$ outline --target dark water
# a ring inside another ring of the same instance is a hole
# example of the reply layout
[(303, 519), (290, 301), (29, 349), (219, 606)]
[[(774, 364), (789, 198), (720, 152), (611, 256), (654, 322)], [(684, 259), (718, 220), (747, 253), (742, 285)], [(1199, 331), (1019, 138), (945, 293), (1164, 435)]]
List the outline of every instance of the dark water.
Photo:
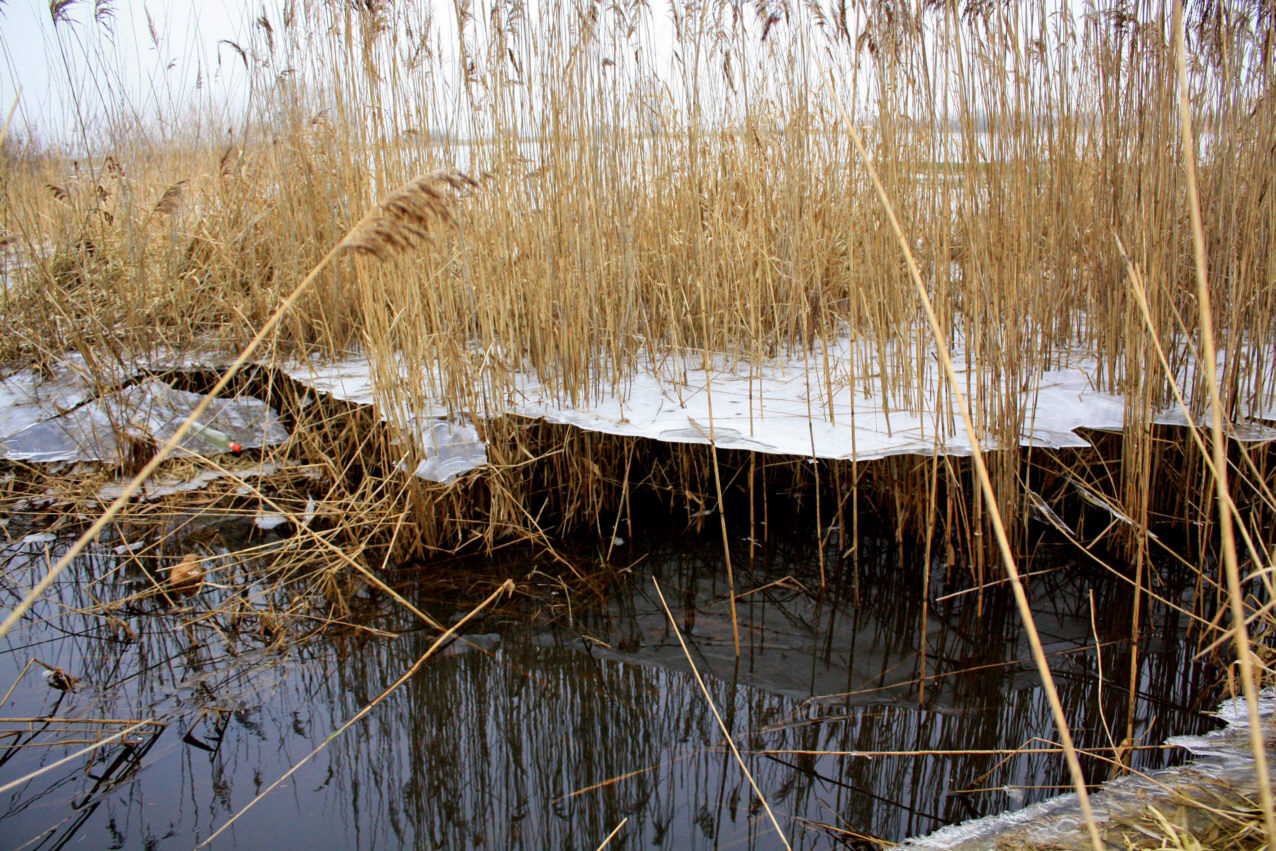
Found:
[[(1015, 609), (1004, 592), (947, 596), (965, 583), (962, 570), (931, 569), (923, 690), (921, 578), (914, 556), (867, 541), (857, 578), (828, 551), (826, 569), (838, 593), (819, 594), (819, 552), (797, 533), (758, 548), (751, 562), (742, 542), (735, 554), (736, 581), (739, 603), (741, 655), (736, 663), (720, 540), (665, 533), (620, 548), (611, 561), (625, 572), (579, 581), (550, 559), (422, 569), (423, 577), (447, 573), (450, 591), (431, 580), (402, 591), (436, 618), (456, 620), (509, 574), (520, 594), (468, 628), (468, 643), (454, 643), (213, 840), (212, 848), (595, 848), (624, 820), (610, 848), (780, 848), (770, 821), (732, 754), (675, 635), (680, 628), (714, 703), (793, 848), (847, 847), (858, 835), (894, 839), (1049, 796), (1068, 780), (1061, 758), (1052, 754), (866, 755), (884, 751), (991, 751), (1048, 745), (1054, 729)], [(337, 612), (315, 577), (296, 576), (281, 586), (254, 581), (290, 544), (270, 534), (253, 558), (227, 557), (213, 587), (176, 612), (143, 598), (104, 612), (71, 612), (144, 590), (146, 579), (106, 545), (58, 584), (0, 650), (0, 690), (16, 684), (0, 711), (0, 786), (73, 753), (132, 721), (159, 721), (0, 793), (0, 847), (191, 847), (206, 838), (410, 668), (436, 638), (392, 603), (364, 591), (345, 599), (351, 610)], [(1061, 552), (1044, 550), (1030, 564), (1035, 615), (1078, 745), (1104, 747), (1125, 737), (1128, 702), (1130, 596), (1126, 588)], [(1211, 676), (1182, 635), (1183, 618), (1161, 605), (1145, 612), (1133, 735), (1143, 745), (1210, 726), (1197, 712)], [(3, 593), (7, 609), (36, 581), (59, 543), (8, 543)], [(390, 637), (355, 628), (300, 638), (319, 611), (394, 634)], [(19, 673), (34, 658), (81, 678), (74, 693), (51, 688), (39, 667)], [(1140, 750), (1132, 758), (1139, 768), (1162, 765), (1173, 752)], [(288, 608), (293, 618), (282, 628), (268, 612)], [(669, 602), (673, 624), (659, 605), (656, 581)], [(1094, 778), (1107, 778), (1107, 766), (1088, 759)]]

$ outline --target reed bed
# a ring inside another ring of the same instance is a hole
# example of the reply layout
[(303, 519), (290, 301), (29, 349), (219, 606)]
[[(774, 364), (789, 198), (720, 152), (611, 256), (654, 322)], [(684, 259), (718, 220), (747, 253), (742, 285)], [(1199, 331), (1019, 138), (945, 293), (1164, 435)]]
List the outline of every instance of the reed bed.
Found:
[[(1241, 623), (1269, 620), (1273, 475), (1269, 449), (1227, 439), (1229, 425), (1276, 415), (1275, 113), (1271, 83), (1273, 14), (1267, 4), (1129, 0), (1052, 6), (971, 2), (694, 4), (673, 0), (661, 11), (644, 4), (458, 4), (437, 18), (429, 5), (297, 3), (265, 11), (235, 52), (253, 81), (251, 98), (232, 131), (193, 119), (157, 137), (124, 120), (82, 123), (70, 151), (41, 151), (6, 140), (0, 197), (4, 287), (0, 363), (46, 366), (72, 350), (92, 362), (124, 362), (139, 353), (243, 350), (220, 390), (255, 346), (258, 362), (362, 352), (377, 384), (374, 408), (319, 403), (266, 366), (252, 380), (295, 421), (294, 440), (278, 457), (318, 471), (319, 480), (254, 495), (296, 523), (305, 548), (361, 584), (404, 558), (532, 541), (553, 553), (556, 537), (589, 527), (605, 542), (631, 526), (634, 493), (655, 494), (695, 524), (729, 511), (765, 535), (770, 498), (813, 499), (811, 531), (838, 544), (829, 567), (857, 582), (861, 515), (968, 566), (975, 587), (1016, 577), (1011, 555), (1028, 549), (1030, 523), (1044, 522), (1106, 559), (1100, 543), (1123, 555), (1139, 593), (1152, 593), (1153, 560), (1175, 558), (1216, 596), (1195, 612), (1205, 647), (1232, 633), (1246, 684), (1252, 657)], [(937, 428), (956, 431), (958, 398), (968, 399), (973, 436), (999, 449), (973, 459), (791, 460), (601, 435), (511, 415), (517, 375), (531, 375), (567, 408), (622, 387), (636, 375), (714, 360), (759, 372), (777, 358), (808, 362), (841, 336), (869, 342), (876, 358), (826, 368), (808, 392), (817, 408), (845, 387), (881, 395), (890, 410), (932, 416)], [(1095, 358), (1094, 386), (1125, 400), (1125, 427), (1081, 451), (1019, 447), (1031, 411), (1019, 393), (1077, 351)], [(491, 463), (447, 486), (416, 481), (402, 466), (418, 424), (439, 403), (480, 430)], [(948, 340), (956, 379), (931, 398), (920, 378)], [(199, 497), (201, 513), (243, 509), (243, 483)], [(1155, 414), (1176, 403), (1195, 424), (1218, 414), (1215, 430), (1154, 426)], [(93, 58), (96, 42), (69, 38), (64, 3), (53, 5), (59, 43)], [(120, 522), (143, 523), (150, 509), (119, 502)], [(331, 537), (296, 519), (314, 513), (331, 519)], [(929, 329), (917, 295), (934, 306)]]
[[(817, 400), (846, 385), (879, 391), (893, 410), (923, 412), (929, 404), (917, 379), (932, 351), (899, 253), (840, 111), (864, 124), (870, 155), (913, 246), (941, 325), (963, 361), (985, 364), (964, 386), (981, 434), (1012, 447), (1030, 417), (1015, 395), (1070, 351), (1097, 355), (1096, 387), (1122, 395), (1129, 407), (1120, 477), (1110, 495), (1145, 530), (1159, 472), (1148, 424), (1179, 383), (1192, 410), (1204, 411), (1206, 394), (1194, 352), (1198, 325), (1167, 4), (1127, 3), (1046, 11), (974, 4), (739, 10), (673, 4), (671, 57), (647, 41), (664, 19), (640, 5), (610, 9), (458, 6), (455, 21), (377, 3), (349, 13), (298, 3), (287, 18), (263, 16), (240, 51), (256, 82), (250, 110), (230, 138), (198, 123), (159, 143), (108, 124), (76, 141), (82, 157), (9, 151), (3, 216), (10, 258), (3, 360), (42, 363), (70, 349), (110, 354), (243, 344), (363, 211), (425, 170), (454, 167), (468, 184), (454, 222), (404, 262), (346, 259), (326, 267), (268, 341), (270, 355), (364, 349), (380, 379), (384, 414), (401, 426), (438, 398), (460, 414), (501, 415), (517, 372), (530, 372), (568, 405), (689, 355), (757, 365), (843, 333), (875, 342), (875, 363), (848, 364), (811, 393)], [(1190, 89), (1214, 329), (1224, 350), (1223, 407), (1239, 421), (1276, 388), (1271, 352), (1271, 162), (1264, 10), (1189, 4)], [(994, 492), (1011, 505), (1022, 497), (1022, 452), (993, 456)], [(455, 50), (468, 70), (450, 96), (440, 85)], [(1201, 498), (1179, 507), (1178, 520), (1209, 522)], [(1143, 311), (1130, 289), (1123, 250), (1144, 284)], [(332, 71), (281, 75), (323, 54)], [(969, 496), (977, 532), (988, 523), (978, 495)], [(927, 499), (908, 512), (930, 514)]]

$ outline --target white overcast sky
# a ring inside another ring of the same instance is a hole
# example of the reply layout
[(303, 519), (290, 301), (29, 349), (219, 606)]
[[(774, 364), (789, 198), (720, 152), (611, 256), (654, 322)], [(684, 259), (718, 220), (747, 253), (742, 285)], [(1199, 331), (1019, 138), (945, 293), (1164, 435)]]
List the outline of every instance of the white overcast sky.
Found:
[[(16, 139), (36, 138), (39, 142), (81, 148), (81, 118), (89, 125), (90, 139), (101, 139), (106, 120), (130, 122), (121, 135), (129, 138), (137, 128), (156, 129), (156, 119), (177, 123), (190, 113), (188, 104), (229, 104), (232, 110), (247, 103), (248, 76), (237, 54), (222, 41), (252, 44), (256, 18), (264, 12), (276, 22), (282, 0), (117, 0), (107, 3), (114, 13), (107, 27), (93, 19), (95, 0), (74, 0), (68, 11), (71, 21), (53, 27), (48, 0), (0, 0), (0, 116), (17, 102), (12, 131)], [(657, 76), (666, 68), (672, 80), (682, 76), (673, 69), (674, 33), (668, 6), (661, 0), (654, 0), (642, 32), (648, 58)], [(452, 0), (413, 0), (434, 6), (435, 31), (446, 42), (455, 38), (455, 8)], [(756, 36), (760, 32), (759, 13), (766, 3), (741, 7)], [(233, 113), (224, 123), (235, 124)]]
[[(0, 0), (0, 102), (5, 115), (18, 102), (11, 129), (17, 138), (25, 138), (30, 127), (43, 142), (61, 142), (75, 136), (75, 92), (80, 95), (82, 112), (93, 116), (105, 102), (124, 107), (123, 115), (154, 116), (159, 105), (165, 113), (172, 110), (180, 93), (193, 91), (198, 79), (210, 94), (233, 101), (247, 84), (239, 60), (220, 40), (240, 40), (249, 30), (248, 0), (203, 3), (198, 0), (120, 0), (110, 6), (115, 11), (108, 30), (93, 20), (93, 0), (74, 3), (68, 11), (71, 22), (59, 24), (56, 36), (47, 0)], [(159, 38), (158, 48), (152, 41), (147, 13)], [(99, 73), (102, 64), (112, 69), (110, 73)]]
[[(69, 8), (70, 21), (53, 28), (48, 0), (0, 0), (0, 119), (18, 102), (11, 132), (18, 141), (32, 136), (40, 142), (81, 149), (80, 116), (89, 122), (90, 138), (96, 143), (108, 129), (104, 121), (127, 122), (121, 135), (129, 139), (139, 129), (180, 135), (180, 123), (189, 115), (192, 101), (205, 111), (210, 104), (228, 104), (231, 110), (220, 133), (237, 123), (234, 111), (247, 105), (248, 77), (240, 58), (223, 40), (248, 45), (253, 42), (254, 22), (264, 11), (275, 21), (282, 0), (119, 0), (108, 3), (114, 13), (108, 27), (93, 20), (94, 0), (76, 0)], [(656, 74), (671, 68), (669, 79), (678, 79), (682, 72), (672, 71), (673, 34), (667, 4), (654, 0), (643, 37)], [(453, 0), (412, 0), (435, 7), (434, 21), (443, 40), (456, 36)], [(758, 10), (767, 6), (749, 3), (742, 6), (756, 36)], [(222, 117), (202, 112), (200, 125), (212, 127)], [(1045, 0), (1047, 7), (1077, 8), (1064, 0)], [(791, 81), (779, 80), (777, 86), (791, 90)], [(157, 120), (175, 125), (156, 127)]]

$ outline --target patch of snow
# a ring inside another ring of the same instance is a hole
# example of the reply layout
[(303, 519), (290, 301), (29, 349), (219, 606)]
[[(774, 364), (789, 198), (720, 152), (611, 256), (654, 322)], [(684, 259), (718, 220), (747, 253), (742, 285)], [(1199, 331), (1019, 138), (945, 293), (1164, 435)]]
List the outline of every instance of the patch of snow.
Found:
[(259, 514), (254, 521), (254, 525), (258, 528), (267, 531), (275, 529), (288, 522), (288, 518), (279, 514)]
[[(506, 408), (471, 412), (476, 416), (518, 415), (603, 433), (688, 444), (708, 444), (780, 455), (867, 460), (902, 454), (970, 454), (971, 445), (954, 414), (936, 418), (935, 411), (945, 396), (938, 363), (931, 357), (921, 383), (919, 411), (888, 403), (878, 387), (862, 380), (877, 371), (874, 348), (843, 335), (807, 357), (791, 356), (759, 364), (729, 362), (726, 358), (680, 357), (648, 358), (646, 367), (617, 387), (592, 387), (587, 401), (567, 405), (548, 387), (529, 373), (514, 374), (509, 394), (491, 393), (488, 398), (508, 397)], [(1069, 367), (1045, 371), (1019, 393), (1026, 420), (1019, 440), (1025, 445), (1055, 448), (1090, 446), (1075, 428), (1120, 428), (1125, 418), (1122, 398), (1094, 390), (1090, 377), (1096, 367), (1094, 360), (1078, 356)], [(335, 362), (292, 365), (285, 372), (304, 385), (347, 401), (369, 405), (376, 400), (370, 362), (358, 355)], [(428, 416), (447, 418), (446, 399), (424, 399)], [(996, 448), (989, 434), (985, 448)]]

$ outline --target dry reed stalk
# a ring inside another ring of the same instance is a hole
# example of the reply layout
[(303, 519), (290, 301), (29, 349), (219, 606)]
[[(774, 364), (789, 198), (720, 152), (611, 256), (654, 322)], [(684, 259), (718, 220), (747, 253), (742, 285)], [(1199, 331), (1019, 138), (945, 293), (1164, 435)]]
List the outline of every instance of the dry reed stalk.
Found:
[(1267, 766), (1265, 738), (1260, 719), (1258, 684), (1246, 622), (1230, 505), (1230, 493), (1227, 481), (1226, 450), (1222, 424), (1223, 406), (1219, 385), (1214, 338), (1214, 329), (1206, 263), (1206, 254), (1196, 176), (1196, 165), (1184, 41), (1183, 0), (1175, 0), (1172, 25), (1177, 74), (1179, 116), (1182, 128), (1182, 150), (1186, 172), (1187, 201), (1192, 230), (1202, 350), (1211, 410), (1213, 477), (1218, 508), (1222, 552), (1234, 638), (1249, 722), (1249, 738), (1258, 781), (1265, 830), (1268, 843), (1276, 842), (1276, 813)]
[[(730, 613), (732, 627), (734, 654), (738, 658), (740, 654), (740, 642), (736, 603), (734, 575), (728, 537), (726, 513), (718, 461), (718, 453), (712, 403), (712, 368), (710, 364), (710, 351), (706, 348), (704, 354), (706, 373), (705, 391), (708, 417), (708, 434), (721, 536), (724, 560), (727, 572)], [(708, 310), (704, 285), (701, 281), (700, 290), (700, 299), (703, 321), (707, 324)], [(705, 335), (706, 341), (709, 335), (706, 327)]]
[(159, 722), (149, 719), (130, 723), (127, 727), (111, 735), (77, 751), (53, 762), (45, 765), (21, 777), (0, 786), (0, 794), (22, 785), (34, 778), (78, 759), (118, 740), (124, 739), (129, 733), (146, 726), (155, 726)]
[(777, 836), (786, 849), (792, 848), (780, 826), (765, 797), (757, 784), (738, 750), (731, 732), (723, 720), (697, 668), (682, 636), (682, 631), (668, 606), (658, 581), (653, 577), (652, 581), (666, 615), (683, 652), (691, 668), (693, 675), (715, 718), (738, 765), (769, 817)]
[[(1165, 352), (1165, 347), (1151, 319), (1143, 276), (1133, 264), (1118, 237), (1117, 246), (1125, 265), (1131, 293), (1140, 312), (1158, 361), (1167, 374), (1173, 374)], [(1205, 444), (1191, 408), (1188, 404), (1177, 381), (1170, 381), (1169, 387), (1175, 402), (1187, 422), (1187, 433), (1211, 476), (1215, 475), (1215, 460), (1211, 451)], [(1254, 539), (1243, 520), (1229, 489), (1225, 495), (1223, 504), (1243, 537), (1249, 557), (1258, 565), (1264, 561), (1258, 543)], [(1254, 481), (1266, 491), (1266, 483), (1258, 470), (1252, 470)]]
[(595, 851), (602, 851), (610, 844), (612, 839), (616, 836), (629, 820), (629, 816), (625, 816), (617, 825), (604, 839), (602, 843), (598, 847)]
[(249, 809), (293, 774), (334, 740), (369, 713), (387, 697), (414, 676), (436, 651), (443, 646), (470, 620), (503, 594), (513, 593), (515, 587), (512, 580), (507, 579), (485, 599), (438, 637), (404, 674), (358, 712), (334, 731), (318, 746), (297, 762), (283, 775), (232, 816), (195, 848), (203, 848), (210, 843)]
[(961, 416), (972, 451), (971, 456), (987, 506), (1004, 568), (1009, 576), (1014, 597), (1026, 630), (1032, 652), (1061, 740), (1091, 844), (1096, 851), (1103, 851), (1104, 847), (1095, 822), (1078, 756), (1058, 694), (1004, 527), (993, 487), (983, 456), (982, 445), (949, 353), (946, 337), (932, 306), (908, 241), (895, 215), (892, 204), (852, 121), (842, 107), (842, 119), (873, 183), (904, 257), (918, 298), (925, 313), (955, 404)]

